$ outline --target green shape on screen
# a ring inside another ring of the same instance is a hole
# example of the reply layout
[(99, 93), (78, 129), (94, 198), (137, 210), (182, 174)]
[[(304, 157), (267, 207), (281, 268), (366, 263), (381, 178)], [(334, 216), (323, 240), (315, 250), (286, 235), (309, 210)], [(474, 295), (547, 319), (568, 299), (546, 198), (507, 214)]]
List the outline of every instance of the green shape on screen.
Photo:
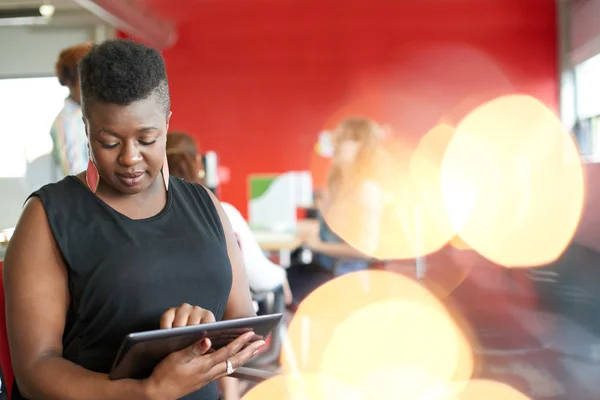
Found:
[(250, 178), (250, 196), (251, 200), (257, 199), (263, 195), (269, 188), (275, 180), (277, 176), (256, 176)]

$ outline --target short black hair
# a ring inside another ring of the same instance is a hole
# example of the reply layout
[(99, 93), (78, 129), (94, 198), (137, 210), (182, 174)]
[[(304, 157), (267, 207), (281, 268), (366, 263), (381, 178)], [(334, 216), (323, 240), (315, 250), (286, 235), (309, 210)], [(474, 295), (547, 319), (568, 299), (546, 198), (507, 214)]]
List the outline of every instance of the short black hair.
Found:
[(160, 52), (154, 49), (127, 39), (113, 39), (94, 45), (87, 55), (82, 58), (78, 67), (81, 90), (82, 111), (86, 116), (86, 108), (95, 102), (123, 105), (128, 105), (136, 101), (145, 99), (156, 93), (158, 105), (164, 109), (165, 115), (170, 111), (170, 97), (165, 62)]

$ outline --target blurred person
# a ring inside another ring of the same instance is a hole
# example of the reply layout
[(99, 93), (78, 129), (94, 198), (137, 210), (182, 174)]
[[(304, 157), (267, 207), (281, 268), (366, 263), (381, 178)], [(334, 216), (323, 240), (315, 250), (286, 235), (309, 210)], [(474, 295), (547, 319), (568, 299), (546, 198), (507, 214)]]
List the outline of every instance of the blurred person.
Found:
[(150, 399), (218, 400), (217, 381), (247, 362), (265, 344), (261, 339), (252, 343), (253, 333), (243, 334), (225, 347), (211, 353), (211, 340), (204, 339), (164, 358), (146, 379), (109, 380), (108, 376), (123, 339), (128, 333), (200, 324), (256, 316), (243, 261), (230, 224), (218, 200), (203, 186), (169, 176), (166, 161), (166, 138), (171, 114), (169, 88), (164, 60), (158, 51), (135, 42), (117, 39), (95, 45), (79, 64), (82, 110), (89, 139), (90, 160), (87, 170), (43, 187), (29, 196), (6, 252), (4, 271), (7, 331), (15, 377), (12, 400), (35, 399), (73, 400)]
[[(279, 287), (283, 288), (287, 304), (292, 303), (292, 295), (287, 281), (285, 269), (273, 263), (264, 255), (245, 220), (239, 211), (233, 206), (227, 203), (221, 203), (222, 207), (230, 222), (241, 249), (250, 288), (256, 292), (270, 291)], [(166, 151), (170, 174), (190, 182), (194, 182), (202, 184), (205, 173), (199, 148), (195, 140), (188, 134), (177, 132), (167, 134), (167, 146)], [(224, 378), (218, 382), (224, 400), (240, 400), (240, 387), (237, 380), (233, 378)]]
[(178, 132), (169, 132), (167, 136), (167, 144), (166, 151), (170, 174), (183, 179), (186, 181), (202, 184), (204, 183), (205, 171), (201, 155), (196, 142), (190, 135)]
[(60, 84), (69, 89), (69, 95), (65, 100), (64, 105), (51, 126), (50, 133), (53, 144), (53, 156), (58, 177), (76, 174), (86, 169), (89, 158), (86, 133), (81, 110), (80, 85), (77, 67), (79, 62), (91, 49), (93, 43), (83, 43), (64, 49), (60, 54), (55, 66), (56, 75)]
[[(383, 159), (380, 149), (383, 130), (377, 123), (365, 118), (351, 118), (343, 121), (334, 132), (334, 151), (325, 189), (316, 193), (316, 201), (319, 211), (319, 229), (308, 233), (304, 239), (304, 245), (315, 254), (312, 265), (298, 265), (288, 269), (288, 277), (293, 291), (298, 298), (303, 298), (311, 291), (332, 278), (347, 273), (367, 269), (373, 260), (378, 248), (381, 225), (382, 201), (381, 175)], [(347, 243), (361, 243), (361, 249), (366, 249), (369, 254), (362, 252)]]
[[(334, 132), (334, 151), (325, 189), (316, 200), (320, 211), (319, 220), (319, 234), (308, 237), (307, 244), (317, 255), (316, 261), (328, 269), (335, 267), (335, 274), (338, 275), (367, 268), (375, 253), (379, 244), (380, 222), (382, 207), (382, 191), (380, 179), (381, 162), (380, 141), (383, 135), (383, 129), (374, 122), (365, 118), (352, 118), (344, 120)], [(361, 249), (368, 249), (369, 256), (351, 246), (347, 242), (361, 244)]]

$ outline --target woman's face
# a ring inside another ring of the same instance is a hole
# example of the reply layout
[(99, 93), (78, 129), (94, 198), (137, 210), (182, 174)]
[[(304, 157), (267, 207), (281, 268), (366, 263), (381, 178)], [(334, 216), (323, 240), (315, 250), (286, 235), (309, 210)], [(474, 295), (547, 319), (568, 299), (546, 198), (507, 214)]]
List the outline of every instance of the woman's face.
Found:
[(156, 179), (160, 173), (165, 158), (166, 136), (170, 115), (166, 118), (163, 109), (158, 105), (156, 97), (152, 95), (146, 99), (140, 100), (125, 106), (113, 104), (97, 103), (90, 104), (87, 110), (86, 128), (92, 158), (103, 181), (119, 192), (126, 194), (137, 194), (148, 188)]

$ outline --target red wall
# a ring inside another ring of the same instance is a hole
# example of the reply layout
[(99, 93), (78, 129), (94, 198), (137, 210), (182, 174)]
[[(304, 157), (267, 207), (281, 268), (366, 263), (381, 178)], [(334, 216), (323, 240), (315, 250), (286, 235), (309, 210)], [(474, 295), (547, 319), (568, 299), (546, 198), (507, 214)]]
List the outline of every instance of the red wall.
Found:
[[(247, 174), (309, 169), (315, 137), (324, 125), (344, 115), (339, 108), (374, 116), (394, 125), (395, 131), (408, 136), (419, 136), (459, 103), (471, 104), (494, 94), (515, 91), (532, 94), (553, 108), (557, 106), (557, 52), (554, 2), (549, 0), (373, 0), (189, 1), (147, 0), (155, 9), (178, 22), (181, 36), (175, 47), (165, 52), (173, 100), (172, 129), (185, 131), (194, 135), (204, 150), (217, 150), (223, 164), (231, 169), (231, 182), (222, 188), (222, 198), (246, 212)], [(421, 51), (434, 51), (417, 59), (412, 58)], [(362, 102), (361, 95), (371, 96)]]

